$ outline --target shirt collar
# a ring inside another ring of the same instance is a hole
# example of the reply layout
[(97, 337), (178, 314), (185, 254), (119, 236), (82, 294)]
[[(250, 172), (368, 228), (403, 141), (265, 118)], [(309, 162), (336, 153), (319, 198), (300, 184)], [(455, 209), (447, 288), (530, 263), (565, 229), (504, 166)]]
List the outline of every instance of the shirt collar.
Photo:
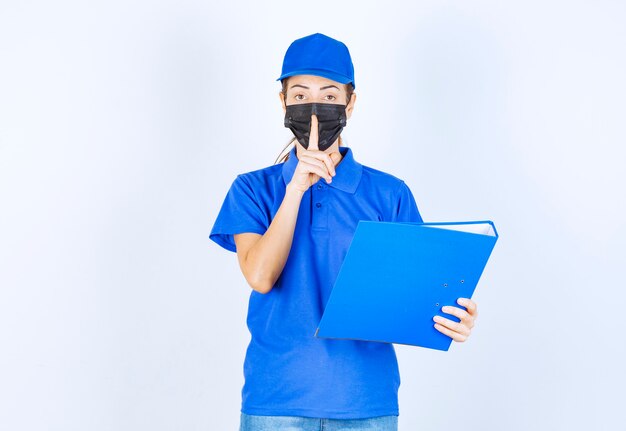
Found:
[[(339, 150), (343, 157), (339, 164), (336, 167), (336, 174), (331, 183), (327, 183), (329, 187), (332, 187), (352, 194), (356, 191), (362, 175), (363, 166), (354, 159), (351, 148), (342, 145)], [(298, 160), (296, 153), (296, 146), (290, 151), (288, 160), (283, 164), (282, 173), (285, 184), (289, 184), (297, 166)], [(320, 182), (326, 183), (325, 179), (321, 178)]]

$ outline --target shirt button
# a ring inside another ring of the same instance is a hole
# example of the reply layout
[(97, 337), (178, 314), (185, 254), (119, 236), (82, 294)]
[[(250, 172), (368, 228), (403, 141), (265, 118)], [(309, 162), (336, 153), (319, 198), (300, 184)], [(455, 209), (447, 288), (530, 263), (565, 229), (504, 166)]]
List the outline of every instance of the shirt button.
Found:
[(321, 208), (322, 204), (318, 202), (317, 204), (316, 202), (316, 207), (319, 208)]
[(325, 187), (324, 186), (320, 184), (320, 185), (317, 186), (318, 191), (319, 190), (321, 190)]

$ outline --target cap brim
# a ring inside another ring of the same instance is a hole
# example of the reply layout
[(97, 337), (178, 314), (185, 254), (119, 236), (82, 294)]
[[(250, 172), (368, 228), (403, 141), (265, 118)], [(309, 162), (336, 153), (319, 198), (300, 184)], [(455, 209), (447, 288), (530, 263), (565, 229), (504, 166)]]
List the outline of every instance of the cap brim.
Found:
[(334, 72), (316, 69), (300, 69), (302, 70), (293, 71), (284, 74), (279, 77), (276, 81), (282, 80), (289, 77), (297, 75), (313, 75), (323, 77), (344, 84), (352, 83), (353, 87), (355, 87), (354, 82), (348, 77), (344, 75), (338, 74)]

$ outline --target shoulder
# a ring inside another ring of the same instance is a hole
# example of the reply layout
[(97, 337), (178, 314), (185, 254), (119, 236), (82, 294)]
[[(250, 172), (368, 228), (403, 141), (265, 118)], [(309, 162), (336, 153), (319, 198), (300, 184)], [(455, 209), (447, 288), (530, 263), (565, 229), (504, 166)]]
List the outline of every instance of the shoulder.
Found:
[(283, 163), (280, 164), (272, 165), (259, 169), (247, 172), (242, 173), (237, 175), (235, 182), (239, 182), (253, 186), (259, 184), (265, 184), (282, 178), (282, 173)]
[(364, 165), (362, 165), (362, 182), (367, 187), (375, 187), (378, 189), (383, 189), (388, 192), (399, 192), (402, 188), (407, 187), (404, 180), (394, 175), (372, 167)]
[(232, 193), (237, 197), (249, 199), (264, 207), (277, 200), (284, 194), (285, 184), (282, 175), (283, 164), (279, 164), (238, 174), (232, 184), (231, 189)]

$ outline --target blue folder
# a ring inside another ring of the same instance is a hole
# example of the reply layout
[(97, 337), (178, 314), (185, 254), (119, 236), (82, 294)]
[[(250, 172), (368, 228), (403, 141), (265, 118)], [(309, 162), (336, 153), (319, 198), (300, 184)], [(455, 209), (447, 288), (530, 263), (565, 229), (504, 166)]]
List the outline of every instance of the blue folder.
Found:
[(364, 340), (413, 345), (445, 351), (449, 349), (452, 339), (435, 329), (433, 317), (438, 314), (454, 321), (461, 320), (453, 316), (442, 312), (441, 308), (446, 305), (462, 307), (455, 302), (460, 297), (471, 298), (499, 235), (492, 221), (436, 223), (405, 223), (360, 221), (326, 305), (315, 336), (324, 338)]

